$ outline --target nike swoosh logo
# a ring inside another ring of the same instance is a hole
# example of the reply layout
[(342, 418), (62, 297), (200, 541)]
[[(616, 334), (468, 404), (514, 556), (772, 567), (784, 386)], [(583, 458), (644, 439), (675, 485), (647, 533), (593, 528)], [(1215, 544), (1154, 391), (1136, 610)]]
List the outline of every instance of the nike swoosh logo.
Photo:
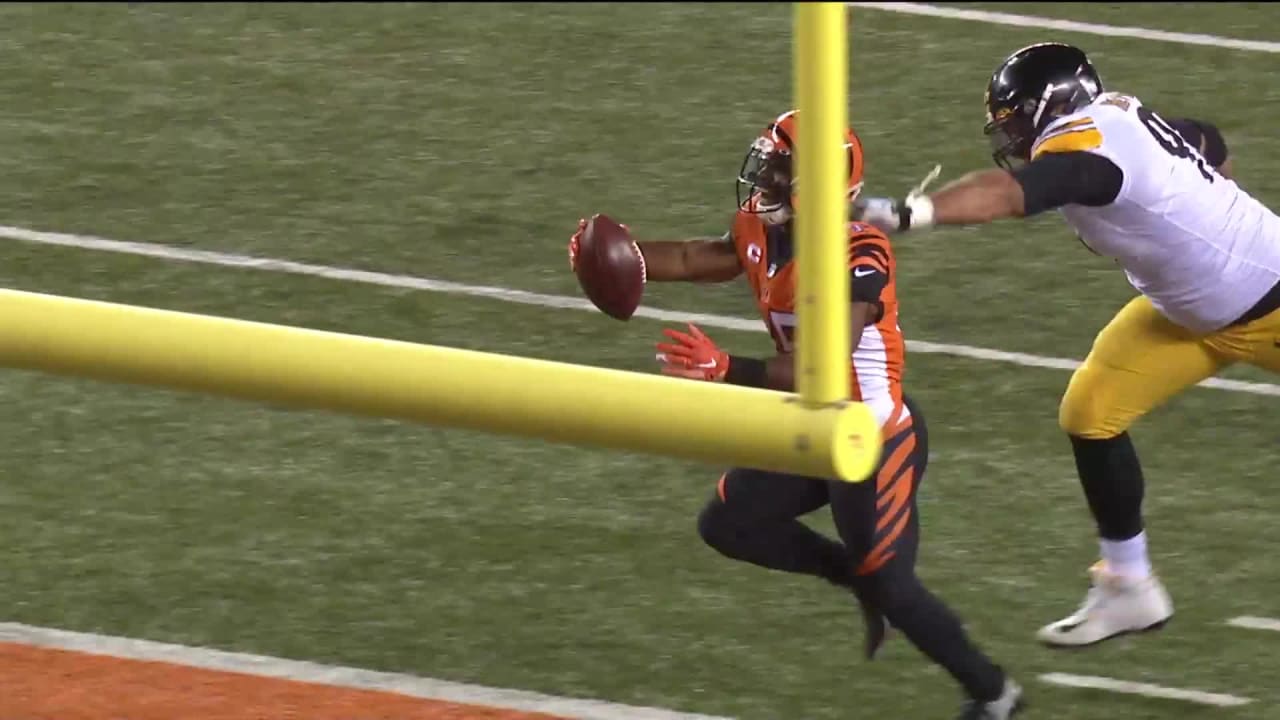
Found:
[(870, 268), (855, 268), (853, 272), (854, 277), (862, 277), (873, 274), (877, 270)]
[[(703, 363), (692, 366), (698, 369), (712, 369), (716, 368), (717, 364), (715, 360), (710, 360)], [(664, 353), (658, 353), (655, 357), (660, 362), (674, 362)]]

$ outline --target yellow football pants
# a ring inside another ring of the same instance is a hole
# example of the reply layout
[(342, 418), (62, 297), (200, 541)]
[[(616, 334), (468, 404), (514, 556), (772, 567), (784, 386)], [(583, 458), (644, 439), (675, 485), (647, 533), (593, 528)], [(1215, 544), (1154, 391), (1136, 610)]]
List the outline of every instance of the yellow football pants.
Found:
[(1233, 364), (1243, 362), (1280, 374), (1280, 309), (1253, 322), (1202, 336), (1180, 327), (1161, 315), (1146, 297), (1139, 296), (1126, 305), (1098, 335), (1087, 358), (1074, 373), (1060, 405), (1059, 422), (1064, 431), (1083, 438), (1098, 439), (1111, 438), (1127, 430), (1133, 422), (1177, 394)]

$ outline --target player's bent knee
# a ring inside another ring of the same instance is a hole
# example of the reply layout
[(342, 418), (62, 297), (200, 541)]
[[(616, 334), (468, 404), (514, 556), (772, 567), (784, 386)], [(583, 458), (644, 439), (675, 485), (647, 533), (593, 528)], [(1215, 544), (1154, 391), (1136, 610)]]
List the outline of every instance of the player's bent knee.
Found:
[(901, 563), (890, 562), (872, 573), (859, 576), (857, 580), (860, 592), (865, 599), (882, 611), (887, 611), (902, 605), (909, 598), (915, 594), (920, 584), (913, 569)]
[(729, 507), (717, 497), (709, 500), (698, 515), (698, 529), (699, 535), (704, 542), (711, 547), (721, 551), (732, 546), (734, 537), (737, 531), (737, 524)]
[(1076, 370), (1060, 403), (1058, 417), (1059, 427), (1069, 435), (1087, 439), (1104, 439), (1116, 436), (1127, 430), (1131, 419), (1117, 412), (1114, 403), (1114, 394), (1108, 391), (1098, 372), (1086, 364)]

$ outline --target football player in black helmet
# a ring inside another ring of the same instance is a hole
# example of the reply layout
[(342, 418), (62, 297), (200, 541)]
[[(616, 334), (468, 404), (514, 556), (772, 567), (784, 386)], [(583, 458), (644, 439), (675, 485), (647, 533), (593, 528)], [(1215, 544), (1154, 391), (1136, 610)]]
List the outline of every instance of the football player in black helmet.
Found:
[[(1032, 149), (1054, 122), (1099, 100), (1104, 93), (1102, 80), (1083, 50), (1063, 43), (1040, 43), (1021, 48), (1003, 61), (990, 78), (985, 95), (987, 121), (983, 131), (991, 143), (993, 160), (1002, 169), (973, 172), (928, 196), (922, 192), (939, 168), (903, 200), (863, 196), (853, 205), (853, 219), (873, 223), (890, 232), (940, 225), (960, 225), (984, 223), (1004, 218), (1029, 216), (1071, 204), (1099, 207), (1113, 202), (1125, 177), (1116, 164), (1100, 154), (1081, 151), (1046, 152), (1032, 161)], [(1165, 125), (1176, 135), (1165, 142), (1176, 144), (1176, 154), (1194, 151), (1223, 176), (1231, 178), (1231, 163), (1223, 137), (1214, 125), (1188, 119), (1171, 119)]]
[(1100, 78), (1084, 53), (1073, 46), (1054, 43), (1032, 45), (1014, 53), (996, 71), (989, 82), (985, 97), (987, 120), (984, 132), (990, 140), (996, 165), (1012, 170), (1015, 162), (1028, 162), (1034, 141), (1053, 120), (1083, 107), (1098, 97), (1104, 91)]
[(1090, 571), (1093, 587), (1076, 613), (1041, 628), (1036, 637), (1050, 646), (1086, 646), (1128, 633), (1159, 628), (1173, 616), (1172, 600), (1151, 566), (1142, 511), (1145, 480), (1128, 429), (1136, 421), (1182, 391), (1238, 362), (1280, 374), (1280, 217), (1234, 182), (1225, 141), (1214, 125), (1189, 119), (1165, 119), (1132, 95), (1105, 91), (1100, 76), (1081, 49), (1060, 43), (1040, 43), (1015, 51), (993, 72), (986, 91), (986, 133), (998, 168), (972, 172), (928, 195), (923, 188), (939, 169), (903, 199), (862, 197), (854, 204), (853, 218), (896, 232), (939, 225), (974, 225), (1057, 209), (1089, 249), (1117, 261), (1138, 293), (1097, 336), (1084, 362), (1075, 371), (1059, 406), (1059, 424), (1070, 440), (1079, 479), (1097, 526), (1101, 559)]

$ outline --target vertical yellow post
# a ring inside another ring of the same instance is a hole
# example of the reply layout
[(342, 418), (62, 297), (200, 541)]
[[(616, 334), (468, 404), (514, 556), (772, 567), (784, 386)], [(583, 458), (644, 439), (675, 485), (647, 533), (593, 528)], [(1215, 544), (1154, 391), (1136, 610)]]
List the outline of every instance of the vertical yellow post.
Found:
[(846, 220), (848, 211), (846, 194), (847, 154), (843, 149), (847, 115), (848, 46), (845, 4), (832, 2), (796, 3), (793, 51), (798, 133), (795, 162), (797, 206), (795, 221), (797, 236), (796, 259), (798, 268), (797, 299), (796, 386), (803, 403), (816, 405), (848, 399), (850, 354), (849, 291)]

